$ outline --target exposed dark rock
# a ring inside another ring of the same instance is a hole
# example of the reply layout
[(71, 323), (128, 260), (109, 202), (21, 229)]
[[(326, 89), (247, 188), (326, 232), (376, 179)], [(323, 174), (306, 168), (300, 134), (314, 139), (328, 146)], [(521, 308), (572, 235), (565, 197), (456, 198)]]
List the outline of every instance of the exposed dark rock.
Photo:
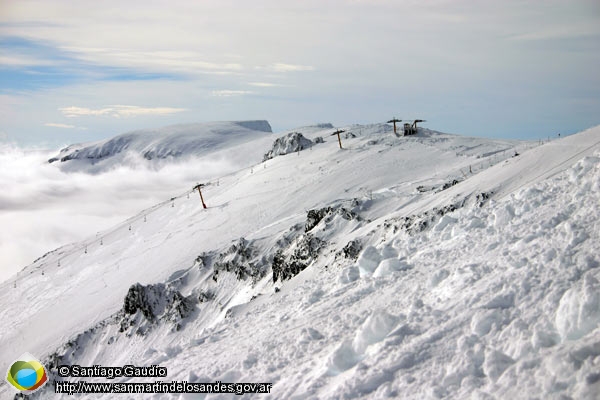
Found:
[(216, 297), (214, 292), (210, 291), (203, 291), (199, 293), (198, 297), (198, 301), (201, 303), (212, 301)]
[(273, 258), (272, 266), (273, 282), (277, 281), (277, 280), (282, 274), (286, 267), (286, 262), (285, 257), (282, 250), (278, 250), (275, 254)]
[(494, 193), (492, 192), (484, 192), (477, 194), (475, 198), (475, 203), (477, 207), (483, 207), (491, 197), (491, 195)]
[(177, 330), (180, 326), (180, 321), (190, 315), (193, 310), (195, 306), (195, 301), (182, 295), (179, 291), (175, 291), (167, 302), (167, 306), (164, 315), (164, 319), (170, 322), (172, 322), (178, 325)]
[(202, 253), (196, 257), (195, 261), (195, 265), (197, 265), (199, 269), (206, 268), (204, 267), (209, 267), (212, 263), (212, 254), (211, 254), (204, 252)]
[(123, 317), (121, 323), (121, 331), (124, 331), (138, 322), (143, 324), (143, 320), (135, 317), (141, 313), (146, 321), (153, 323), (159, 320), (163, 320), (175, 323), (178, 330), (180, 321), (188, 316), (194, 308), (196, 302), (194, 299), (185, 297), (178, 291), (170, 288), (164, 284), (146, 285), (146, 286), (136, 283), (130, 287), (124, 300), (123, 313)]
[(438, 192), (441, 191), (445, 190), (451, 187), (456, 185), (456, 184), (460, 183), (460, 180), (454, 179), (453, 180), (448, 182), (444, 183)]
[[(75, 150), (74, 152), (65, 156), (60, 158), (60, 159), (61, 162), (65, 162), (70, 160), (80, 158), (78, 157), (80, 150)], [(86, 158), (91, 158), (89, 157), (88, 157)]]
[(270, 263), (265, 257), (259, 257), (258, 252), (252, 243), (241, 237), (237, 242), (230, 246), (228, 250), (216, 256), (213, 267), (213, 280), (217, 283), (219, 272), (224, 271), (234, 273), (239, 281), (251, 277), (254, 283), (265, 275), (266, 266)]
[(143, 157), (147, 160), (160, 159), (164, 159), (174, 157), (172, 158), (180, 157), (183, 153), (182, 151), (170, 150), (160, 149), (164, 151), (162, 151), (150, 150), (143, 153)]
[(404, 217), (384, 221), (384, 229), (391, 229), (393, 234), (397, 233), (401, 229), (410, 235), (414, 235), (424, 231), (433, 226), (435, 222), (442, 216), (456, 210), (464, 205), (464, 201), (459, 204), (452, 204), (439, 208), (434, 208), (431, 210), (425, 212)]
[(273, 281), (290, 279), (309, 266), (318, 256), (320, 251), (327, 243), (309, 233), (300, 237), (296, 246), (292, 246), (293, 250), (288, 250), (287, 256), (282, 250), (278, 250), (273, 257), (272, 266)]
[(151, 321), (155, 319), (154, 310), (157, 305), (157, 297), (156, 293), (149, 293), (157, 290), (153, 287), (147, 287), (137, 283), (130, 287), (124, 301), (123, 311), (128, 314), (135, 314), (139, 309), (145, 317)]
[(343, 247), (342, 252), (344, 256), (345, 257), (343, 258), (356, 260), (357, 259), (359, 254), (362, 249), (362, 243), (358, 240), (351, 240), (353, 241), (348, 242), (344, 248)]
[(349, 209), (339, 206), (335, 207), (326, 207), (319, 209), (315, 209), (307, 211), (307, 219), (305, 225), (305, 232), (309, 232), (311, 230), (316, 226), (324, 219), (327, 223), (332, 219), (334, 215), (339, 215), (346, 220), (358, 219), (358, 215), (353, 211)]
[(325, 208), (309, 210), (307, 213), (307, 219), (305, 225), (305, 232), (312, 230), (325, 216), (330, 215), (332, 211), (332, 207), (325, 207)]

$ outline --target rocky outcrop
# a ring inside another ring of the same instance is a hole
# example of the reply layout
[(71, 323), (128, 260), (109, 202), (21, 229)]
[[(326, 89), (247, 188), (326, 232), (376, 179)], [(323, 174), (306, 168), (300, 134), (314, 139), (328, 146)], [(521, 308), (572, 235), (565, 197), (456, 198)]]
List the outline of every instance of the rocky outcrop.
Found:
[(315, 209), (307, 211), (307, 219), (305, 225), (305, 232), (309, 232), (323, 220), (327, 222), (331, 221), (335, 215), (339, 215), (346, 220), (351, 221), (349, 220), (357, 219), (358, 215), (351, 209), (346, 208), (339, 205), (332, 207), (326, 207), (319, 209)]
[(263, 160), (264, 161), (274, 158), (275, 156), (288, 154), (306, 149), (311, 147), (313, 143), (312, 141), (304, 137), (301, 133), (297, 132), (293, 132), (281, 137), (276, 139), (273, 144), (272, 149), (264, 155)]
[(318, 256), (321, 250), (327, 243), (309, 233), (306, 233), (300, 237), (296, 244), (286, 251), (279, 250), (274, 254), (272, 265), (273, 283), (279, 280), (286, 280), (290, 279), (309, 266)]
[(262, 268), (262, 262), (257, 261), (258, 252), (252, 243), (241, 237), (237, 242), (230, 246), (226, 251), (221, 253), (216, 256), (213, 266), (213, 280), (217, 282), (220, 271), (224, 271), (234, 273), (238, 280), (243, 280), (249, 277), (256, 281), (264, 276), (264, 268)]
[(120, 332), (128, 331), (132, 326), (139, 325), (138, 333), (143, 333), (146, 329), (141, 327), (160, 321), (167, 321), (175, 324), (175, 329), (179, 330), (183, 319), (190, 315), (195, 307), (196, 299), (184, 296), (178, 291), (163, 284), (146, 285), (146, 286), (136, 283), (130, 287), (125, 297), (120, 324), (121, 325)]

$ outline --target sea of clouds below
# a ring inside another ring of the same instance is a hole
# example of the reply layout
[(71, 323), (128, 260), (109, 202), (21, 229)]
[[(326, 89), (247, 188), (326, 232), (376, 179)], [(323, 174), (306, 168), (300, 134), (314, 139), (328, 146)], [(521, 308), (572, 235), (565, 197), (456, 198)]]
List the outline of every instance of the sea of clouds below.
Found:
[(199, 159), (188, 159), (175, 162), (150, 163), (141, 157), (131, 154), (127, 156), (127, 162), (105, 172), (93, 175), (79, 172), (64, 172), (58, 163), (49, 164), (46, 160), (57, 154), (58, 150), (47, 150), (23, 148), (10, 144), (0, 144), (0, 227), (0, 282), (6, 280), (45, 253), (63, 245), (81, 240), (113, 225), (155, 204), (180, 194), (192, 188), (195, 183), (231, 172), (242, 167), (236, 160), (222, 155)]

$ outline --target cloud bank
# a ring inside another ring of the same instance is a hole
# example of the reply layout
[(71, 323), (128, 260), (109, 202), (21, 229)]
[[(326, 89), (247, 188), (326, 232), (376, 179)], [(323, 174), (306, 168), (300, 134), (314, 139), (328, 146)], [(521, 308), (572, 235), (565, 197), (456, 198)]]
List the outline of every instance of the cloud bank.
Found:
[(307, 71), (314, 71), (316, 67), (304, 65), (297, 65), (282, 63), (275, 63), (271, 65), (268, 68), (274, 71), (281, 72), (286, 72)]
[(112, 105), (104, 108), (97, 109), (93, 109), (82, 107), (73, 106), (61, 108), (58, 109), (65, 116), (70, 118), (84, 116), (102, 116), (107, 115), (119, 118), (120, 117), (127, 117), (147, 115), (168, 115), (185, 111), (187, 110), (183, 108), (161, 107), (143, 107), (127, 105)]
[(238, 90), (215, 90), (211, 92), (212, 96), (219, 97), (226, 97), (239, 96), (251, 94), (253, 93), (252, 91)]
[(71, 129), (76, 128), (76, 126), (67, 124), (59, 123), (54, 123), (48, 122), (50, 123), (45, 123), (44, 126), (51, 127), (62, 128), (67, 129)]
[(114, 225), (153, 205), (190, 190), (195, 183), (236, 170), (241, 166), (230, 158), (216, 155), (211, 158), (189, 160), (167, 164), (158, 169), (137, 155), (137, 163), (131, 163), (134, 154), (129, 158), (130, 166), (117, 168), (106, 173), (94, 175), (64, 172), (55, 164), (48, 164), (46, 160), (57, 151), (34, 150), (0, 144), (0, 201), (0, 225), (6, 228), (0, 230), (0, 281), (4, 281), (43, 254), (63, 245), (82, 240)]

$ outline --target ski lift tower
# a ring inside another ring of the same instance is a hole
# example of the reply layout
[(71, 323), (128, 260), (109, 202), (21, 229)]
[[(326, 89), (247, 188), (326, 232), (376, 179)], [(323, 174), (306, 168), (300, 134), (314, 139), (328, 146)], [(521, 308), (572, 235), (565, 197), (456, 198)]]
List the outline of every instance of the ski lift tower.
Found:
[(411, 123), (404, 123), (404, 136), (413, 135), (417, 134), (417, 123), (422, 122), (426, 122), (426, 120), (416, 119)]
[(339, 130), (339, 129), (330, 135), (331, 136), (337, 135), (338, 140), (340, 149), (342, 149), (342, 145), (340, 135), (342, 133), (346, 131), (342, 130)]
[(396, 122), (401, 122), (403, 121), (394, 117), (392, 120), (387, 121), (387, 123), (393, 123), (394, 133), (397, 136)]
[(204, 201), (203, 196), (201, 192), (201, 187), (207, 186), (204, 184), (198, 184), (192, 189), (194, 190), (198, 190), (202, 204), (204, 209), (208, 208), (207, 207)]

